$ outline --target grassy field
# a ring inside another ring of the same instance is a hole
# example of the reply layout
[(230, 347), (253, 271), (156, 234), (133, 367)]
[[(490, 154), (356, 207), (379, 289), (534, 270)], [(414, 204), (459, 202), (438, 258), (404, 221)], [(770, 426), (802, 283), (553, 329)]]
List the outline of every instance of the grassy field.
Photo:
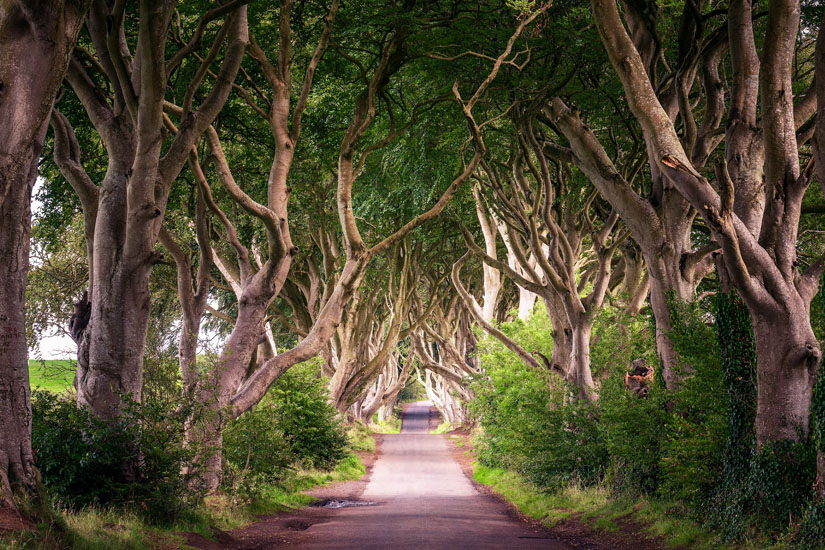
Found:
[(56, 393), (61, 392), (72, 387), (76, 366), (76, 362), (72, 360), (29, 360), (29, 367), (30, 385), (32, 389), (38, 389)]

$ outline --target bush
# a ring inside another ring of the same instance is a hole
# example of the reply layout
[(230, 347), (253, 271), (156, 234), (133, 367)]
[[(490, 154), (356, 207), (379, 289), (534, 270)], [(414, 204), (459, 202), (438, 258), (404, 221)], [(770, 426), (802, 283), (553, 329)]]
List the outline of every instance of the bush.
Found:
[(347, 437), (334, 409), (327, 401), (326, 380), (318, 376), (319, 368), (316, 360), (291, 368), (278, 379), (261, 402), (252, 410), (231, 422), (224, 430), (223, 455), (226, 463), (224, 479), (225, 487), (245, 500), (251, 500), (260, 494), (266, 486), (282, 481), (290, 471), (299, 466), (332, 470), (346, 455)]
[(327, 379), (320, 375), (320, 362), (316, 360), (292, 368), (283, 375), (270, 390), (268, 395), (272, 405), (277, 427), (282, 431), (293, 452), (304, 466), (329, 470), (335, 467), (346, 455), (347, 436), (335, 409), (328, 403)]
[(709, 302), (679, 303), (671, 301), (672, 339), (681, 360), (692, 368), (693, 373), (684, 380), (678, 394), (674, 395), (671, 402), (672, 412), (662, 446), (662, 493), (669, 499), (686, 503), (699, 509), (705, 505), (717, 486), (722, 469), (723, 452), (729, 429), (729, 397), (725, 387), (723, 370), (720, 365), (720, 340), (727, 340), (718, 336), (718, 326), (713, 322), (718, 316)]
[(78, 408), (70, 397), (35, 390), (32, 400), (32, 440), (36, 463), (46, 487), (55, 498), (71, 509), (76, 509), (94, 504), (132, 506), (150, 522), (173, 522), (185, 515), (202, 496), (192, 479), (183, 472), (192, 466), (194, 451), (183, 446), (183, 423), (191, 411), (184, 410), (168, 413), (174, 407), (169, 403), (152, 401), (140, 404), (129, 401), (117, 419), (106, 421), (96, 418), (87, 408)]
[[(571, 391), (556, 379), (552, 383), (549, 372), (528, 367), (495, 340), (483, 338), (479, 345), (481, 362), (486, 374), (475, 377), (472, 386), (475, 398), (470, 404), (470, 411), (479, 421), (483, 431), (478, 450), (483, 465), (509, 468), (517, 471), (538, 487), (558, 487), (572, 480), (593, 483), (602, 475), (607, 463), (607, 454), (598, 429), (598, 408), (591, 404), (577, 401), (564, 405), (564, 399)], [(505, 324), (502, 329), (519, 339), (529, 349), (538, 349), (549, 356), (552, 348), (546, 311), (539, 310), (524, 323), (517, 321)]]
[[(592, 370), (601, 387), (597, 404), (571, 399), (572, 392), (546, 371), (528, 367), (495, 340), (481, 335), (478, 348), (483, 372), (471, 382), (475, 397), (468, 407), (481, 426), (477, 449), (482, 466), (513, 470), (539, 488), (551, 491), (575, 481), (586, 486), (606, 482), (615, 494), (633, 497), (647, 495), (684, 508), (719, 532), (724, 541), (766, 537), (791, 541), (801, 548), (825, 548), (824, 506), (813, 501), (816, 453), (825, 447), (825, 375), (818, 378), (813, 401), (810, 435), (799, 442), (780, 441), (755, 449), (754, 421), (756, 398), (755, 353), (748, 310), (736, 295), (717, 293), (716, 298), (691, 304), (671, 302), (672, 338), (681, 362), (690, 368), (676, 393), (665, 390), (659, 375), (645, 398), (637, 398), (624, 388), (623, 377), (633, 359), (642, 358), (654, 365), (653, 327), (641, 317), (633, 319), (607, 306), (598, 316), (591, 344)], [(545, 312), (539, 308), (529, 320), (502, 324), (501, 329), (528, 350), (537, 350), (549, 356), (552, 350), (551, 330)]]
[(610, 480), (615, 491), (632, 495), (648, 494), (657, 491), (662, 480), (662, 449), (670, 421), (666, 406), (668, 395), (664, 389), (654, 384), (645, 398), (638, 398), (624, 388), (623, 374), (618, 373), (603, 384), (599, 405), (602, 412), (599, 428), (610, 457)]

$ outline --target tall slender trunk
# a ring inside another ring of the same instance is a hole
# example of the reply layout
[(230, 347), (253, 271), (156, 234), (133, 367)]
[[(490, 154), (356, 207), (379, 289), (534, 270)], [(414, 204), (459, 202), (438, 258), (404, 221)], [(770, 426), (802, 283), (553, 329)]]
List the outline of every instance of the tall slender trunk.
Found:
[(0, 439), (0, 504), (14, 505), (12, 497), (17, 488), (33, 489), (38, 477), (34, 464), (31, 443), (31, 413), (25, 316), (25, 297), (29, 259), (30, 235), (30, 203), (32, 189), (37, 176), (37, 166), (45, 130), (44, 126), (25, 159), (0, 159), (0, 191), (6, 193), (0, 202), (0, 422), (2, 429)]
[(679, 361), (679, 356), (675, 348), (675, 344), (671, 336), (673, 329), (669, 300), (674, 298), (680, 301), (689, 302), (695, 297), (692, 286), (686, 288), (668, 284), (662, 280), (650, 277), (650, 301), (655, 323), (656, 350), (662, 365), (662, 375), (667, 389), (676, 389), (689, 366)]
[(558, 293), (552, 293), (553, 299), (549, 301), (546, 299), (543, 300), (550, 320), (552, 334), (553, 346), (552, 354), (550, 360), (551, 366), (558, 372), (568, 372), (571, 364), (571, 358), (573, 350), (573, 332), (565, 311), (564, 306)]
[(17, 489), (29, 490), (35, 486), (38, 476), (34, 466), (31, 445), (31, 414), (25, 318), (25, 295), (29, 262), (31, 211), (31, 193), (37, 177), (38, 164), (55, 98), (64, 78), (69, 60), (90, 1), (32, 1), (26, 2), (3, 2), (0, 12), (0, 151), (0, 427), (0, 505), (13, 505)]
[(519, 296), (518, 311), (518, 318), (524, 321), (530, 317), (537, 298), (537, 295), (521, 287), (517, 287)]
[(203, 404), (202, 409), (196, 413), (198, 417), (187, 429), (187, 439), (196, 442), (203, 457), (201, 467), (200, 481), (208, 491), (213, 492), (220, 486), (222, 471), (222, 433), (227, 421), (231, 419), (228, 410), (233, 396), (240, 386), (262, 335), (261, 331), (268, 303), (251, 304), (247, 296), (242, 295), (239, 299), (240, 307), (235, 325), (213, 370), (199, 382), (197, 402)]
[(580, 319), (572, 325), (572, 346), (568, 376), (568, 381), (574, 384), (580, 391), (581, 397), (589, 401), (596, 401), (598, 397), (593, 380), (590, 365), (590, 345), (593, 322), (588, 319)]

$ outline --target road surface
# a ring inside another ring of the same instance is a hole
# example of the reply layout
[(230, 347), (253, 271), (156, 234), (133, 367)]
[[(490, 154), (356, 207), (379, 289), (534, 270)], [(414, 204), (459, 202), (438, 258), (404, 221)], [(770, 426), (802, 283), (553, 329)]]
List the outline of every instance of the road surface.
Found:
[(446, 436), (428, 434), (429, 402), (419, 402), (410, 407), (404, 415), (402, 433), (384, 436), (381, 455), (375, 464), (371, 478), (360, 500), (377, 502), (374, 506), (343, 508), (336, 512), (330, 521), (313, 525), (304, 532), (305, 538), (298, 548), (310, 550), (377, 549), (400, 550), (521, 549), (569, 550), (568, 546), (550, 539), (508, 516), (503, 505), (478, 493), (462, 472), (458, 463), (451, 457)]

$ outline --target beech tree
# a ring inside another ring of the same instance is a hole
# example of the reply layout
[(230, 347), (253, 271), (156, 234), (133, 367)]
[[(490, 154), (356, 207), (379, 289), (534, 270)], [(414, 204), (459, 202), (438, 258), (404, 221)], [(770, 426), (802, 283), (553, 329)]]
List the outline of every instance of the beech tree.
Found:
[(470, 249), (488, 264), (503, 271), (518, 285), (542, 297), (551, 320), (554, 344), (550, 367), (579, 389), (585, 399), (594, 400), (598, 394), (590, 369), (590, 336), (596, 314), (601, 308), (609, 291), (614, 255), (617, 249), (628, 235), (625, 231), (617, 230), (618, 214), (613, 211), (600, 216), (594, 202), (598, 194), (587, 186), (574, 183), (574, 175), (564, 160), (549, 158), (542, 144), (545, 140), (534, 130), (530, 115), (516, 112), (513, 130), (515, 143), (506, 169), (509, 175), (502, 174), (493, 162), (485, 160), (482, 164), (493, 204), (497, 206), (508, 236), (508, 241), (522, 273), (486, 254), (471, 239), (467, 239)]
[(14, 506), (14, 494), (34, 488), (38, 480), (31, 448), (31, 414), (25, 312), (25, 297), (29, 260), (31, 225), (31, 195), (37, 176), (38, 165), (54, 103), (59, 91), (89, 3), (83, 0), (51, 2), (4, 2), (0, 8), (0, 151), (0, 302), (0, 424), (4, 425), (0, 445), (0, 505)]
[[(656, 321), (657, 350), (663, 365), (663, 377), (668, 388), (675, 389), (681, 376), (690, 365), (680, 364), (669, 335), (672, 331), (668, 301), (670, 295), (681, 301), (693, 301), (698, 284), (713, 268), (711, 254), (717, 245), (697, 246), (692, 238), (695, 214), (690, 204), (665, 178), (645, 139), (646, 134), (639, 135), (635, 122), (622, 122), (627, 137), (620, 138), (612, 127), (599, 127), (606, 143), (609, 138), (610, 148), (598, 141), (596, 131), (586, 126), (578, 116), (578, 109), (590, 107), (583, 105), (570, 106), (558, 98), (546, 105), (544, 119), (569, 145), (569, 151), (559, 150), (584, 173), (620, 216), (641, 250), (647, 270), (651, 305)], [(721, 32), (705, 33), (707, 26), (701, 15), (703, 3), (686, 2), (675, 17), (681, 22), (674, 36), (672, 52), (664, 43), (659, 28), (659, 8), (655, 2), (624, 2), (626, 20), (633, 41), (644, 60), (643, 67), (657, 94), (657, 99), (674, 125), (681, 115), (689, 135), (690, 153), (697, 165), (703, 166), (721, 139), (718, 131), (723, 118), (719, 98), (723, 90), (718, 67), (726, 47)], [(706, 115), (698, 125), (692, 111), (696, 102), (688, 99), (691, 93), (695, 96), (705, 91)], [(607, 94), (609, 103), (617, 106), (616, 99)], [(642, 172), (646, 163), (649, 174)], [(701, 91), (694, 90), (701, 81)]]
[[(375, 257), (392, 249), (412, 231), (439, 214), (475, 168), (483, 152), (478, 149), (432, 207), (369, 246), (364, 242), (355, 217), (352, 201), (353, 187), (370, 153), (399, 138), (415, 120), (416, 108), (406, 123), (398, 124), (387, 106), (390, 123), (386, 134), (365, 145), (368, 130), (372, 127), (387, 86), (406, 61), (405, 44), (413, 30), (403, 18), (393, 18), (373, 57), (366, 64), (336, 45), (336, 52), (357, 68), (363, 86), (351, 105), (350, 120), (338, 146), (336, 175), (338, 220), (342, 233), (344, 261), (323, 294), (316, 311), (310, 328), (296, 346), (267, 359), (253, 370), (247, 369), (255, 349), (261, 340), (269, 306), (284, 287), (293, 257), (298, 251), (290, 238), (287, 202), (290, 193), (286, 182), (313, 76), (330, 34), (337, 4), (333, 4), (317, 47), (308, 66), (298, 101), (290, 113), (289, 2), (283, 2), (280, 13), (278, 61), (276, 66), (270, 63), (253, 36), (250, 51), (272, 89), (269, 112), (259, 107), (245, 89), (238, 90), (256, 112), (267, 115), (277, 145), (267, 184), (266, 204), (258, 203), (237, 184), (218, 131), (209, 125), (204, 129), (211, 162), (225, 193), (265, 228), (267, 244), (257, 271), (251, 261), (249, 247), (240, 240), (235, 224), (213, 199), (206, 177), (196, 177), (208, 207), (219, 220), (236, 258), (230, 271), (237, 274), (238, 315), (217, 364), (200, 378), (196, 394), (210, 411), (199, 424), (191, 426), (196, 438), (210, 448), (202, 478), (209, 489), (216, 489), (220, 480), (221, 434), (224, 423), (253, 407), (285, 370), (322, 352), (342, 320), (346, 307), (362, 283), (368, 266)], [(539, 11), (523, 18), (490, 73), (465, 102), (455, 84), (452, 91), (473, 131), (480, 132), (471, 111), (508, 56), (521, 31), (535, 19)], [(170, 115), (186, 122), (187, 106), (164, 105)], [(374, 377), (394, 345), (394, 341), (368, 369)], [(352, 384), (340, 395), (346, 403), (354, 402), (360, 394)], [(363, 389), (372, 378), (358, 376), (356, 386)], [(184, 131), (167, 119), (167, 127), (178, 136)], [(226, 259), (215, 254), (216, 264)], [(413, 7), (405, 5), (402, 10), (406, 13)]]
[[(190, 39), (167, 58), (169, 30), (176, 13), (176, 2), (140, 2), (134, 54), (129, 48), (124, 3), (95, 2), (85, 23), (93, 49), (76, 51), (66, 76), (106, 148), (108, 167), (101, 185), (93, 182), (84, 169), (76, 147), (68, 146), (69, 155), (56, 155), (57, 164), (78, 195), (83, 208), (89, 254), (90, 280), (87, 297), (75, 321), (87, 325), (74, 335), (78, 343), (78, 368), (75, 380), (78, 403), (104, 419), (118, 415), (124, 396), (140, 401), (142, 385), (142, 363), (150, 310), (149, 278), (154, 265), (163, 258), (155, 250), (171, 188), (197, 141), (221, 110), (229, 94), (248, 42), (246, 8), (243, 2), (231, 2), (202, 14)], [(164, 128), (164, 109), (170, 77), (199, 49), (208, 23), (222, 17), (224, 21), (212, 42), (209, 53), (200, 61), (184, 95), (180, 127), (172, 134)], [(195, 102), (205, 75), (222, 50), (224, 54), (217, 80), (196, 108)], [(66, 119), (57, 114), (55, 126), (70, 141), (71, 130)], [(107, 89), (98, 84), (101, 78), (107, 82)]]
[[(473, 317), (458, 294), (451, 294), (438, 300), (429, 317), (429, 322), (424, 324), (412, 334), (411, 350), (419, 360), (417, 376), (430, 398), (446, 420), (455, 425), (463, 423), (467, 416), (464, 405), (473, 398), (467, 387), (469, 376), (480, 374), (480, 369), (474, 362), (473, 356), (477, 343), (472, 328)], [(430, 288), (437, 282), (431, 279), (427, 282)]]
[[(821, 259), (801, 270), (797, 260), (796, 246), (803, 194), (810, 183), (814, 161), (802, 169), (797, 134), (798, 122), (809, 109), (795, 109), (792, 86), (794, 51), (799, 31), (800, 3), (793, 0), (776, 0), (769, 3), (762, 58), (756, 56), (752, 6), (747, 0), (731, 1), (728, 10), (728, 41), (735, 73), (728, 112), (728, 134), (725, 141), (725, 159), (715, 162), (713, 183), (702, 174), (703, 165), (678, 134), (671, 116), (657, 95), (645, 66), (643, 53), (627, 32), (613, 0), (592, 0), (593, 13), (607, 53), (623, 85), (630, 108), (642, 127), (652, 162), (670, 187), (682, 194), (701, 215), (722, 251), (723, 263), (732, 283), (750, 310), (757, 352), (757, 387), (756, 436), (758, 445), (782, 439), (795, 440), (808, 430), (812, 392), (822, 353), (810, 325), (810, 302), (816, 293), (823, 264)], [(553, 100), (552, 111), (570, 139), (578, 142), (574, 149), (588, 148), (595, 168), (598, 153), (592, 137), (560, 100)], [(609, 162), (599, 162), (598, 170), (612, 181), (620, 181)], [(817, 118), (817, 131), (822, 131), (823, 120)], [(825, 79), (825, 72), (817, 75), (817, 83)], [(761, 103), (761, 121), (757, 117), (757, 106)]]

